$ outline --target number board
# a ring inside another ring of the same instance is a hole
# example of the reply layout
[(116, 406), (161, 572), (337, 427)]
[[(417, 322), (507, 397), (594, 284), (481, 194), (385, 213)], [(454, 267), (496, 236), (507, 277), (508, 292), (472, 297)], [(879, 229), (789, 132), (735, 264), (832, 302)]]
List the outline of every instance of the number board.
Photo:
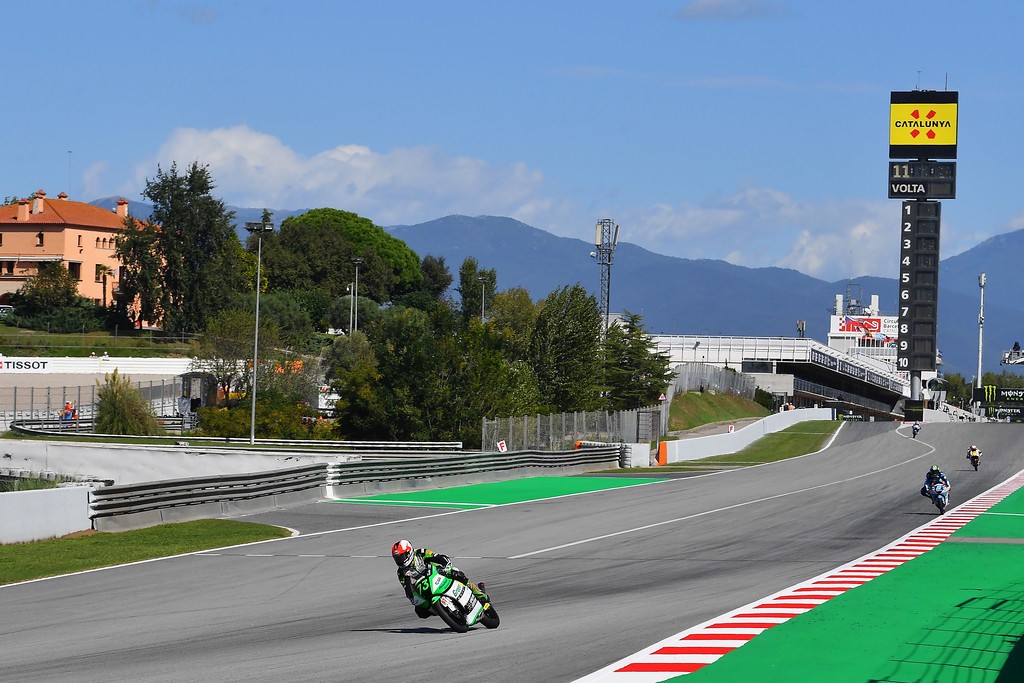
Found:
[(890, 161), (888, 165), (888, 198), (893, 199), (954, 199), (956, 188), (956, 162), (916, 161)]
[(936, 348), (940, 210), (941, 204), (931, 201), (904, 201), (902, 205), (901, 241), (900, 255), (897, 371), (936, 370)]

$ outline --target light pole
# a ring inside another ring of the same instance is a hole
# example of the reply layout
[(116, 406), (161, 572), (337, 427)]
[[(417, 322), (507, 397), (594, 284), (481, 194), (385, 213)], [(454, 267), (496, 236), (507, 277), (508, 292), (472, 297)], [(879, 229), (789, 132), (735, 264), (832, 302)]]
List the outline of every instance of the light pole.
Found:
[(610, 280), (612, 260), (615, 247), (617, 243), (619, 227), (612, 219), (601, 219), (596, 223), (595, 240), (596, 251), (590, 253), (591, 257), (596, 259), (601, 269), (601, 277), (599, 306), (604, 317), (604, 325), (603, 336), (606, 336), (610, 321)]
[(481, 323), (484, 323), (485, 305), (485, 294), (486, 278), (483, 276), (478, 276), (477, 279), (481, 284)]
[(352, 262), (355, 266), (354, 293), (354, 297), (353, 301), (354, 309), (352, 331), (358, 330), (358, 285), (359, 267), (363, 260), (362, 258), (357, 257), (352, 259)]
[(264, 233), (272, 232), (274, 227), (272, 222), (262, 221), (264, 222), (246, 222), (245, 227), (251, 234), (256, 233), (258, 240), (258, 254), (255, 292), (256, 290), (253, 363), (252, 372), (252, 386), (250, 428), (250, 445), (255, 443), (255, 425), (257, 382), (258, 343), (259, 321), (259, 304), (261, 280), (261, 263), (262, 237)]
[[(980, 273), (978, 280), (980, 291), (980, 308), (978, 320), (979, 327), (978, 346), (978, 364), (976, 380), (976, 388), (981, 390), (982, 384), (982, 359), (983, 337), (984, 311), (984, 290), (987, 278), (985, 273)], [(977, 405), (977, 412), (980, 416), (981, 410), (980, 400)]]
[(348, 323), (347, 334), (351, 335), (353, 328), (353, 316), (354, 312), (353, 293), (353, 283), (349, 283), (347, 286), (347, 292), (348, 292), (350, 301), (349, 302), (350, 306)]

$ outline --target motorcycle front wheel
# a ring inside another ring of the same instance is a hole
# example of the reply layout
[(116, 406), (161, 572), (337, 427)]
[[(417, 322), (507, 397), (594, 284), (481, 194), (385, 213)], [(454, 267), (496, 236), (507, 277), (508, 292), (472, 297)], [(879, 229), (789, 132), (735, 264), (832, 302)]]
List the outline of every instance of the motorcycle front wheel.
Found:
[(454, 601), (446, 597), (441, 597), (432, 607), (433, 611), (453, 630), (459, 633), (465, 633), (469, 630), (467, 625), (459, 607)]
[(979, 459), (975, 457), (974, 457), (970, 459), (975, 471), (977, 471), (980, 463)]
[(479, 621), (482, 624), (488, 629), (493, 629), (498, 627), (500, 623), (500, 619), (496, 610), (491, 603), (483, 613)]

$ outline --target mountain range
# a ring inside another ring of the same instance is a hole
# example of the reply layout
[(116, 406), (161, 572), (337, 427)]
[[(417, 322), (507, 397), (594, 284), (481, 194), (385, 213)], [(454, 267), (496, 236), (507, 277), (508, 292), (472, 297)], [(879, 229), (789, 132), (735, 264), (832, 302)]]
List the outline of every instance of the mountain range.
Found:
[[(795, 337), (798, 320), (806, 320), (806, 336), (825, 343), (837, 294), (867, 303), (872, 295), (879, 295), (882, 315), (896, 315), (897, 280), (869, 276), (828, 282), (784, 267), (749, 268), (711, 259), (694, 260), (657, 254), (623, 240), (614, 249), (610, 278), (610, 311), (628, 310), (642, 315), (644, 327), (652, 334), (696, 334), (769, 337)], [(536, 300), (561, 287), (578, 283), (597, 296), (600, 285), (600, 266), (590, 255), (596, 245), (578, 239), (560, 237), (507, 217), (453, 215), (419, 224), (385, 227), (386, 232), (403, 241), (422, 258), (428, 254), (443, 258), (455, 278), (465, 257), (474, 257), (481, 268), (496, 269), (498, 291), (521, 286)], [(980, 297), (978, 274), (986, 272), (983, 371), (1000, 372), (1001, 353), (1023, 337), (1024, 300), (1013, 291), (1014, 276), (1024, 257), (1024, 229), (992, 237), (969, 250), (940, 262), (939, 321), (938, 343), (945, 372), (957, 372), (969, 380), (977, 375)], [(227, 207), (235, 212), (236, 230), (245, 238), (244, 222), (261, 220), (262, 209)], [(149, 216), (150, 206), (130, 201), (128, 210), (137, 217)], [(286, 217), (303, 214), (305, 210), (274, 211), (274, 221), (278, 226)], [(898, 226), (893, 226), (893, 264), (899, 257)], [(104, 198), (91, 203), (112, 209), (118, 198)]]

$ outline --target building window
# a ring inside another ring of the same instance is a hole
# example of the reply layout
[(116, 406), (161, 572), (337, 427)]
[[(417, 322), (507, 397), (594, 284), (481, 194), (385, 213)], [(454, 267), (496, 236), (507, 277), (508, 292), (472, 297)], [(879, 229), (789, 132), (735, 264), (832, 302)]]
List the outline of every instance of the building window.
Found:
[(14, 275), (14, 269), (15, 261), (8, 261), (6, 262), (0, 263), (0, 270), (2, 270), (3, 274), (10, 275)]
[(95, 269), (94, 277), (94, 281), (98, 283), (101, 282), (102, 277), (101, 264), (96, 264)]
[(44, 246), (44, 236), (43, 232), (38, 232), (36, 236), (36, 246)]
[(0, 247), (4, 246), (3, 245), (3, 235), (4, 234), (0, 233)]
[(73, 262), (68, 262), (68, 270), (72, 277), (76, 280), (81, 281), (81, 263)]
[(81, 248), (83, 245), (83, 240), (82, 235), (78, 235), (77, 238), (77, 246)]
[(101, 247), (100, 246), (101, 242), (99, 237), (96, 237), (96, 245), (95, 245), (97, 249)]

